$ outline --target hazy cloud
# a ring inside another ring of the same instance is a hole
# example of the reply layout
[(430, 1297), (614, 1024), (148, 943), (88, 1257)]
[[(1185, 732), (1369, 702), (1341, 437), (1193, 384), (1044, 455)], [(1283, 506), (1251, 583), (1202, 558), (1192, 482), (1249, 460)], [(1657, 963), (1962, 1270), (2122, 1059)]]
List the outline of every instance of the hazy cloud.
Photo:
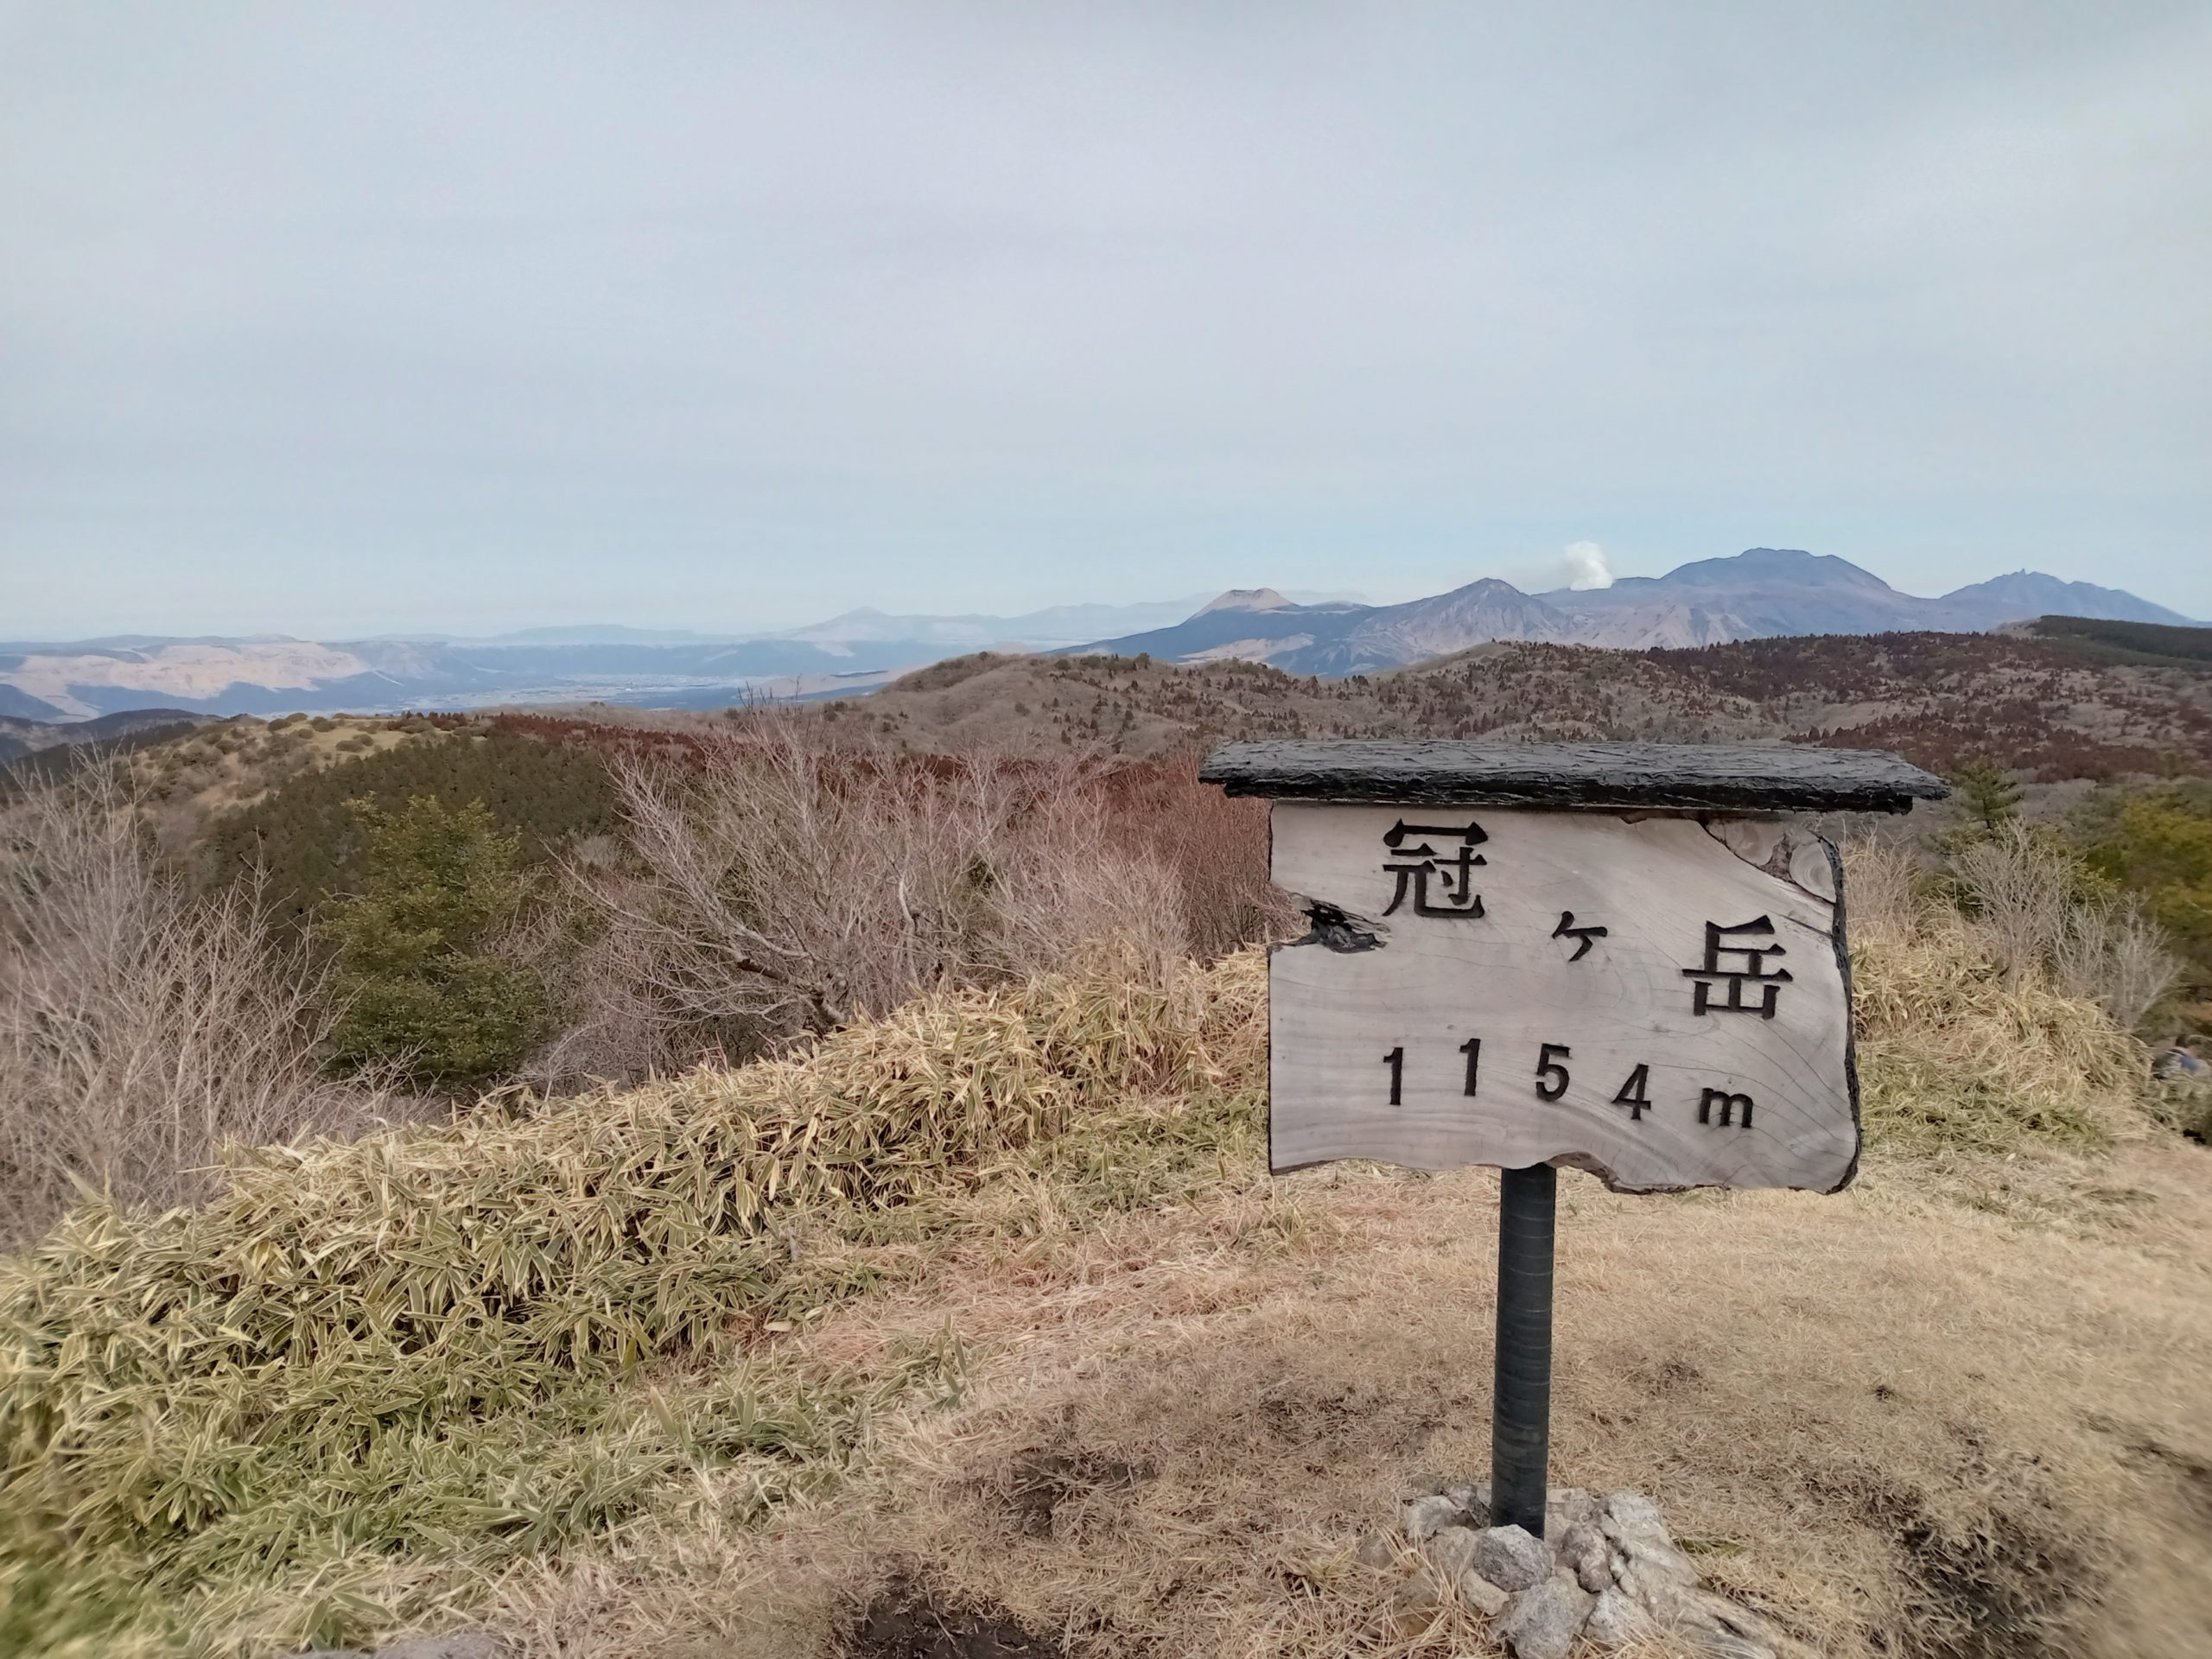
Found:
[(793, 624), (862, 600), (894, 609), (1004, 610), (1240, 585), (1434, 592), (1581, 537), (1637, 574), (1763, 542), (1842, 554), (1923, 592), (2031, 563), (2212, 613), (2212, 17), (2200, 3), (1637, 7), (862, 5), (256, 4), (0, 0), (0, 634), (112, 628), (483, 629), (579, 619), (721, 628)]

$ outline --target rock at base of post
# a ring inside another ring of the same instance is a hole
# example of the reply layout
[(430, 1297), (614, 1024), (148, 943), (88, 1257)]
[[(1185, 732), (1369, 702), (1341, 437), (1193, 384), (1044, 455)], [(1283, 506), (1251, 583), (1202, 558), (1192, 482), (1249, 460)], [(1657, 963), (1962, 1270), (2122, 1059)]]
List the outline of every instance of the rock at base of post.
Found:
[(1572, 1573), (1560, 1569), (1515, 1597), (1496, 1624), (1497, 1632), (1516, 1659), (1566, 1659), (1588, 1618), (1595, 1599), (1578, 1584)]
[(1563, 1659), (1579, 1636), (1603, 1651), (1628, 1649), (1665, 1634), (1726, 1659), (1809, 1659), (1809, 1651), (1769, 1619), (1705, 1586), (1694, 1561), (1675, 1544), (1658, 1506), (1641, 1493), (1620, 1491), (1601, 1499), (1579, 1489), (1552, 1489), (1547, 1505), (1548, 1540), (1537, 1540), (1520, 1527), (1482, 1528), (1476, 1482), (1459, 1485), (1434, 1476), (1423, 1482), (1444, 1488), (1406, 1505), (1402, 1519), (1420, 1550), (1424, 1565), (1393, 1591), (1385, 1621), (1401, 1639), (1413, 1639), (1445, 1612), (1446, 1586), (1466, 1611), (1485, 1621), (1516, 1659)]

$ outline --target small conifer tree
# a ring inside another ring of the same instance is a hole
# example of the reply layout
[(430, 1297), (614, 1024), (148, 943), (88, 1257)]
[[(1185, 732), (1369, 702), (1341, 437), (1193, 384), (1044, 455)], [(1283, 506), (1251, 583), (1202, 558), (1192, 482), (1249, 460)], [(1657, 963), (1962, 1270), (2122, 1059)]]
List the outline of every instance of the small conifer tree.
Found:
[(368, 841), (363, 886), (332, 906), (327, 928), (336, 946), (337, 984), (346, 1001), (333, 1039), (336, 1059), (348, 1068), (394, 1064), (417, 1083), (448, 1087), (475, 1084), (510, 1070), (518, 1062), (547, 1015), (543, 994), (521, 965), (493, 954), (497, 936), (529, 898), (531, 881), (518, 868), (519, 837), (500, 834), (480, 800), (450, 810), (432, 796), (416, 796), (398, 813), (388, 813), (363, 799), (352, 804)]
[(1977, 756), (1963, 763), (1952, 780), (1958, 792), (1955, 806), (1963, 823), (1972, 831), (1986, 836), (2017, 818), (2022, 787), (2005, 771), (1986, 756)]

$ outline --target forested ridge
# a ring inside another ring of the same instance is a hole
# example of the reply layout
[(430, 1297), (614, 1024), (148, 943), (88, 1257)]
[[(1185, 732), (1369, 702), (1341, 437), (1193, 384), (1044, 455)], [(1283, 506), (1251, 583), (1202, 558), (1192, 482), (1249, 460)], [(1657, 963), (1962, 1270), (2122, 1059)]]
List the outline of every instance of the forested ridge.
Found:
[(517, 836), (524, 863), (539, 863), (585, 837), (610, 832), (615, 824), (615, 797), (601, 753), (586, 746), (547, 741), (489, 722), (440, 729), (426, 723), (425, 739), (291, 777), (252, 804), (213, 821), (197, 855), (209, 880), (226, 882), (257, 870), (265, 874), (270, 912), (283, 924), (297, 924), (323, 899), (357, 886), (366, 838), (356, 802), (390, 814), (401, 812), (416, 798), (427, 798), (452, 810), (480, 802), (495, 830)]
[(1978, 634), (1899, 634), (1760, 639), (1694, 649), (1623, 652), (1543, 644), (1497, 643), (1385, 675), (1325, 681), (1240, 661), (1179, 668), (1139, 658), (972, 656), (921, 669), (868, 699), (830, 705), (824, 717), (904, 746), (1147, 753), (1194, 740), (1301, 736), (1796, 741), (1887, 748), (1944, 772), (1980, 754), (2044, 783), (2212, 771), (2212, 669), (2169, 656), (2155, 663), (2096, 661), (2070, 641)]

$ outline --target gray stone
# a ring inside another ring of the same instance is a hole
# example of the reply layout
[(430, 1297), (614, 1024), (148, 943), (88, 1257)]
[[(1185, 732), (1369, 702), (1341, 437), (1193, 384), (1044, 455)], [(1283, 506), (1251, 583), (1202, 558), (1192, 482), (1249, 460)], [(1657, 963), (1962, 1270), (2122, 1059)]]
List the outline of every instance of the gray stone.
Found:
[(1444, 1493), (1478, 1522), (1486, 1525), (1490, 1509), (1491, 1489), (1488, 1482), (1471, 1482), (1452, 1484), (1446, 1488)]
[[(1416, 1643), (1434, 1626), (1452, 1596), (1477, 1616), (1488, 1619), (1516, 1659), (1565, 1659), (1579, 1633), (1604, 1650), (1635, 1648), (1663, 1634), (1709, 1659), (1812, 1659), (1808, 1650), (1761, 1616), (1705, 1586), (1694, 1562), (1675, 1544), (1659, 1506), (1640, 1492), (1619, 1491), (1599, 1499), (1577, 1488), (1554, 1488), (1547, 1496), (1547, 1542), (1519, 1527), (1484, 1528), (1490, 1488), (1422, 1474), (1409, 1485), (1418, 1495), (1402, 1507), (1404, 1527), (1421, 1548), (1423, 1565), (1393, 1586), (1382, 1618), (1386, 1630), (1398, 1642)], [(417, 1639), (372, 1655), (329, 1654), (321, 1659), (504, 1659), (505, 1648), (486, 1632)], [(1405, 1555), (1388, 1534), (1370, 1531), (1353, 1552), (1360, 1567), (1380, 1572), (1395, 1570)]]
[(1403, 1506), (1404, 1524), (1409, 1535), (1417, 1542), (1425, 1541), (1444, 1526), (1463, 1524), (1469, 1519), (1465, 1511), (1446, 1497), (1436, 1495), (1414, 1499)]
[(1641, 1494), (1625, 1491), (1608, 1496), (1598, 1522), (1611, 1548), (1612, 1577), (1620, 1586), (1663, 1619), (1667, 1591), (1693, 1588), (1700, 1578), (1694, 1564), (1674, 1545), (1658, 1507)]
[(1641, 1493), (1624, 1490), (1608, 1494), (1601, 1507), (1609, 1534), (1616, 1529), (1653, 1533), (1671, 1541), (1663, 1515), (1655, 1502)]
[(1694, 1575), (1686, 1582), (1675, 1573), (1656, 1572), (1632, 1561), (1620, 1572), (1618, 1592), (1651, 1623), (1669, 1631), (1678, 1642), (1714, 1659), (1781, 1659), (1781, 1656), (1802, 1652), (1782, 1631), (1757, 1614), (1695, 1581)]
[(1599, 1592), (1582, 1633), (1594, 1644), (1605, 1649), (1620, 1649), (1651, 1637), (1656, 1630), (1650, 1617), (1640, 1605), (1617, 1589), (1608, 1588)]
[(1662, 1564), (1633, 1556), (1624, 1559), (1617, 1549), (1613, 1554), (1611, 1566), (1613, 1582), (1623, 1592), (1641, 1604), (1663, 1624), (1675, 1624), (1690, 1617), (1697, 1586), (1694, 1575), (1687, 1576)]
[(1553, 1570), (1552, 1554), (1544, 1543), (1518, 1526), (1489, 1528), (1478, 1535), (1471, 1567), (1490, 1581), (1509, 1591), (1522, 1591), (1542, 1581)]
[(1686, 1640), (1689, 1632), (1706, 1628), (1710, 1623), (1700, 1604), (1699, 1588), (1694, 1584), (1685, 1585), (1668, 1577), (1638, 1573), (1631, 1564), (1624, 1566), (1616, 1558), (1616, 1586), (1622, 1596), (1642, 1609), (1658, 1625), (1683, 1633)]
[(1599, 1500), (1585, 1490), (1577, 1488), (1552, 1488), (1547, 1495), (1547, 1535), (1555, 1539), (1576, 1524), (1596, 1525), (1602, 1506)]
[(1656, 1609), (1663, 1590), (1683, 1590), (1695, 1587), (1700, 1576), (1690, 1560), (1669, 1543), (1654, 1541), (1643, 1534), (1609, 1537), (1611, 1573), (1615, 1582)]
[(378, 1649), (372, 1659), (507, 1659), (511, 1650), (503, 1640), (484, 1631), (464, 1631), (439, 1636), (425, 1636), (406, 1638)]
[(1516, 1659), (1566, 1659), (1593, 1607), (1593, 1598), (1581, 1589), (1571, 1575), (1562, 1572), (1552, 1574), (1516, 1596), (1495, 1628)]
[(1446, 1581), (1451, 1581), (1472, 1566), (1478, 1544), (1478, 1535), (1466, 1525), (1452, 1524), (1439, 1529), (1422, 1546), (1427, 1558)]
[(1455, 1583), (1461, 1603), (1484, 1618), (1495, 1618), (1507, 1605), (1510, 1598), (1508, 1592), (1491, 1582), (1475, 1571), (1471, 1570), (1461, 1573)]
[(1281, 740), (1230, 743), (1212, 752), (1200, 767), (1200, 779), (1224, 785), (1226, 794), (1349, 802), (1537, 807), (1902, 812), (1916, 799), (1942, 799), (1949, 791), (1944, 781), (1890, 753), (1792, 746), (1675, 745), (1643, 742), (1503, 743), (1462, 741)]
[(1413, 1641), (1427, 1630), (1445, 1605), (1442, 1589), (1426, 1568), (1415, 1572), (1394, 1590), (1385, 1607), (1385, 1621), (1393, 1635), (1403, 1641)]
[(1603, 1532), (1594, 1523), (1578, 1522), (1569, 1525), (1557, 1539), (1556, 1552), (1560, 1564), (1574, 1573), (1582, 1588), (1594, 1594), (1609, 1588), (1613, 1583), (1610, 1550)]
[(1678, 1594), (1674, 1627), (1681, 1637), (1715, 1659), (1777, 1659), (1783, 1654), (1800, 1651), (1786, 1635), (1762, 1617), (1710, 1589), (1694, 1588)]

